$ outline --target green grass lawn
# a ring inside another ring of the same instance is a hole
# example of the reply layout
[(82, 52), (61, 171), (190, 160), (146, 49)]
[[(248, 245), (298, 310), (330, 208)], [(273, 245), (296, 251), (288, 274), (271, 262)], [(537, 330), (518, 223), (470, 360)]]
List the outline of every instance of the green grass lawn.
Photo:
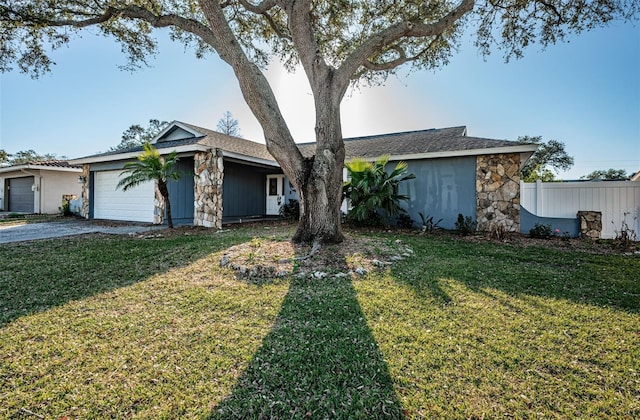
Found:
[(286, 278), (263, 282), (243, 282), (219, 267), (221, 255), (229, 247), (261, 236), (285, 239), (293, 232), (281, 227), (258, 227), (238, 228), (223, 232), (187, 230), (183, 234), (151, 239), (99, 235), (3, 245), (0, 254), (0, 418), (205, 418), (535, 418), (640, 418), (640, 256), (596, 255), (576, 251), (468, 242), (455, 237), (379, 234), (381, 243), (400, 239), (414, 250), (415, 256), (360, 278)]

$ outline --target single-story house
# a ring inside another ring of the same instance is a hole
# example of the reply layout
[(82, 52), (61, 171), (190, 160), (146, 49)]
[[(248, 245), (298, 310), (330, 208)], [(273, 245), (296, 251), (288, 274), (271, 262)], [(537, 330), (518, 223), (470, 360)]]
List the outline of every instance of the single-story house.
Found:
[(0, 211), (11, 212), (53, 214), (59, 212), (64, 196), (71, 197), (80, 197), (83, 186), (79, 183), (79, 177), (82, 173), (82, 167), (71, 165), (68, 161), (54, 160), (49, 161), (31, 162), (12, 166), (0, 167)]
[[(519, 175), (521, 167), (536, 149), (537, 145), (467, 136), (466, 127), (462, 126), (345, 139), (346, 157), (375, 158), (388, 153), (391, 161), (405, 161), (417, 178), (405, 183), (403, 193), (412, 197), (406, 208), (412, 218), (418, 222), (420, 213), (435, 220), (442, 218), (441, 227), (453, 228), (459, 213), (477, 220), (479, 229), (488, 230), (494, 223), (502, 224), (510, 230), (519, 232)], [(245, 220), (256, 216), (277, 215), (281, 205), (296, 197), (295, 191), (264, 144), (229, 136), (204, 128), (175, 120), (151, 141), (161, 153), (178, 152), (180, 171), (188, 175), (168, 185), (174, 222), (219, 228), (226, 221)], [(83, 186), (83, 215), (88, 218), (164, 223), (164, 205), (152, 181), (125, 192), (116, 188), (124, 164), (136, 158), (142, 148), (134, 148), (122, 151), (104, 153), (72, 160), (72, 164), (83, 165), (83, 175), (87, 181)], [(313, 153), (314, 143), (299, 144), (300, 151), (307, 157)]]

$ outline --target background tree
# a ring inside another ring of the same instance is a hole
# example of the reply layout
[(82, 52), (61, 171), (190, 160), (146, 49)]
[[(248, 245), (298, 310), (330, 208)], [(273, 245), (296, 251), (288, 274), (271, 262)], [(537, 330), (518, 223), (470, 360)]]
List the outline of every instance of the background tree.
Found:
[(3, 166), (8, 164), (10, 155), (3, 149), (0, 149), (0, 166)]
[(556, 140), (550, 140), (545, 143), (540, 136), (522, 136), (518, 138), (518, 142), (523, 143), (534, 143), (540, 145), (525, 165), (521, 171), (521, 177), (524, 182), (534, 182), (538, 180), (545, 182), (556, 181), (556, 175), (551, 169), (557, 171), (570, 169), (574, 163), (574, 158), (566, 153), (564, 143)]
[(25, 164), (29, 162), (38, 162), (54, 160), (64, 160), (68, 157), (64, 156), (59, 157), (55, 154), (48, 153), (43, 155), (39, 154), (30, 148), (29, 150), (19, 151), (13, 154), (8, 154), (6, 155), (8, 159), (7, 162), (10, 165), (16, 165)]
[(387, 173), (385, 169), (389, 159), (389, 155), (378, 158), (375, 162), (366, 161), (362, 159), (353, 159), (345, 163), (350, 179), (344, 183), (343, 192), (344, 198), (349, 200), (351, 207), (347, 215), (347, 219), (359, 225), (381, 225), (387, 222), (392, 217), (404, 211), (399, 202), (409, 200), (410, 196), (399, 194), (399, 186), (401, 182), (416, 178), (407, 172), (407, 163), (398, 161), (393, 171)]
[(221, 119), (217, 122), (216, 130), (220, 132), (231, 136), (238, 137), (242, 137), (239, 126), (239, 123), (237, 119), (234, 119), (230, 111), (226, 111)]
[(626, 180), (630, 178), (625, 169), (614, 169), (612, 168), (607, 170), (596, 170), (586, 175), (580, 177), (580, 179), (587, 180), (593, 180), (597, 179), (606, 180)]
[(119, 144), (109, 149), (110, 152), (119, 151), (141, 146), (145, 143), (149, 142), (169, 124), (167, 121), (160, 121), (156, 119), (150, 119), (147, 128), (144, 128), (137, 124), (132, 125), (122, 134), (121, 141)]
[(173, 228), (170, 199), (167, 183), (169, 179), (178, 180), (181, 174), (177, 171), (177, 163), (178, 159), (175, 151), (164, 157), (160, 155), (159, 151), (148, 142), (143, 144), (143, 152), (138, 156), (137, 161), (126, 163), (121, 174), (124, 178), (119, 181), (116, 188), (121, 188), (125, 191), (142, 183), (150, 181), (155, 181), (159, 191), (164, 200), (166, 206), (167, 220), (169, 228)]
[[(528, 45), (536, 43), (543, 48), (570, 35), (618, 20), (637, 19), (640, 0), (558, 0), (551, 2), (544, 0), (515, 1), (509, 0), (381, 0), (377, 1), (247, 0), (206, 0), (190, 1), (131, 0), (118, 2), (99, 0), (7, 0), (0, 5), (0, 70), (7, 71), (14, 65), (36, 77), (51, 69), (49, 51), (68, 43), (83, 27), (96, 26), (101, 35), (111, 35), (122, 45), (131, 69), (146, 63), (145, 59), (155, 53), (156, 43), (151, 36), (154, 28), (170, 28), (172, 39), (193, 46), (199, 58), (213, 51), (233, 69), (246, 102), (262, 127), (267, 147), (295, 187), (300, 199), (301, 217), (293, 241), (340, 242), (343, 238), (340, 227), (342, 172), (345, 156), (340, 117), (340, 104), (349, 86), (358, 82), (379, 84), (405, 64), (418, 69), (432, 69), (447, 64), (466, 28), (475, 31), (476, 44), (484, 55), (495, 45), (504, 52), (505, 59), (521, 56)], [(261, 69), (276, 56), (288, 70), (300, 65), (306, 74), (314, 97), (316, 149), (313, 158), (305, 158), (298, 149), (268, 81)]]

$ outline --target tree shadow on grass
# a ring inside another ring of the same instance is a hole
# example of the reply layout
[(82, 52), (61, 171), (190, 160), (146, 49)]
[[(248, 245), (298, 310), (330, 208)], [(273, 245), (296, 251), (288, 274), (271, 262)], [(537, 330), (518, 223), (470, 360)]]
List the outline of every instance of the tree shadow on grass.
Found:
[(293, 279), (273, 328), (264, 340), (260, 349), (255, 355), (230, 396), (220, 403), (211, 413), (212, 418), (403, 418), (402, 410), (396, 397), (386, 363), (368, 326), (350, 279), (333, 277), (319, 280)]
[(159, 239), (155, 238), (146, 239), (101, 235), (81, 236), (3, 245), (0, 261), (0, 328), (19, 317), (44, 311), (63, 304), (130, 285), (175, 268), (185, 266), (211, 253), (245, 240), (244, 236), (218, 235), (215, 241), (208, 235), (186, 235), (176, 230), (171, 237)]
[(522, 295), (546, 297), (636, 312), (640, 311), (640, 284), (637, 280), (640, 276), (640, 259), (630, 256), (611, 254), (601, 255), (539, 247), (521, 247), (491, 243), (471, 243), (458, 239), (428, 239), (423, 242), (414, 241), (416, 258), (392, 268), (393, 275), (398, 281), (411, 287), (419, 296), (432, 298), (447, 304), (451, 299), (441, 285), (442, 279), (452, 279), (477, 292), (487, 289), (497, 289), (514, 296)]

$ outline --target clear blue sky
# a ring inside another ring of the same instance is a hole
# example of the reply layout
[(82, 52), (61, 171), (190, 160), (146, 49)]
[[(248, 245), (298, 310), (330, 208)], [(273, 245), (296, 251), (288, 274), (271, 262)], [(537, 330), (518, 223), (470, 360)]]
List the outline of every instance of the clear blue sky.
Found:
[[(619, 24), (572, 37), (569, 43), (555, 45), (542, 52), (536, 44), (526, 50), (524, 58), (505, 64), (499, 51), (484, 60), (470, 42), (464, 43), (449, 65), (435, 72), (401, 70), (400, 77), (393, 77), (383, 86), (350, 92), (342, 103), (344, 137), (411, 130), (466, 125), (470, 136), (515, 140), (522, 135), (542, 135), (544, 140), (556, 139), (565, 142), (567, 152), (575, 158), (575, 167), (559, 176), (564, 179), (575, 179), (595, 169), (624, 169), (629, 173), (640, 170), (640, 28), (631, 24)], [(180, 45), (171, 43), (163, 32), (159, 33), (160, 47), (158, 56), (150, 61), (153, 67), (130, 73), (117, 68), (126, 62), (118, 44), (88, 31), (83, 36), (52, 55), (57, 64), (51, 73), (36, 81), (16, 72), (0, 75), (0, 148), (10, 153), (28, 149), (75, 158), (103, 151), (119, 143), (122, 132), (133, 124), (146, 125), (149, 119), (179, 120), (214, 129), (222, 114), (228, 109), (239, 121), (244, 138), (263, 142), (262, 130), (244, 102), (232, 72), (216, 55), (200, 60)], [(311, 93), (303, 74), (287, 75), (274, 63), (267, 72), (296, 141), (313, 141), (314, 122)]]

